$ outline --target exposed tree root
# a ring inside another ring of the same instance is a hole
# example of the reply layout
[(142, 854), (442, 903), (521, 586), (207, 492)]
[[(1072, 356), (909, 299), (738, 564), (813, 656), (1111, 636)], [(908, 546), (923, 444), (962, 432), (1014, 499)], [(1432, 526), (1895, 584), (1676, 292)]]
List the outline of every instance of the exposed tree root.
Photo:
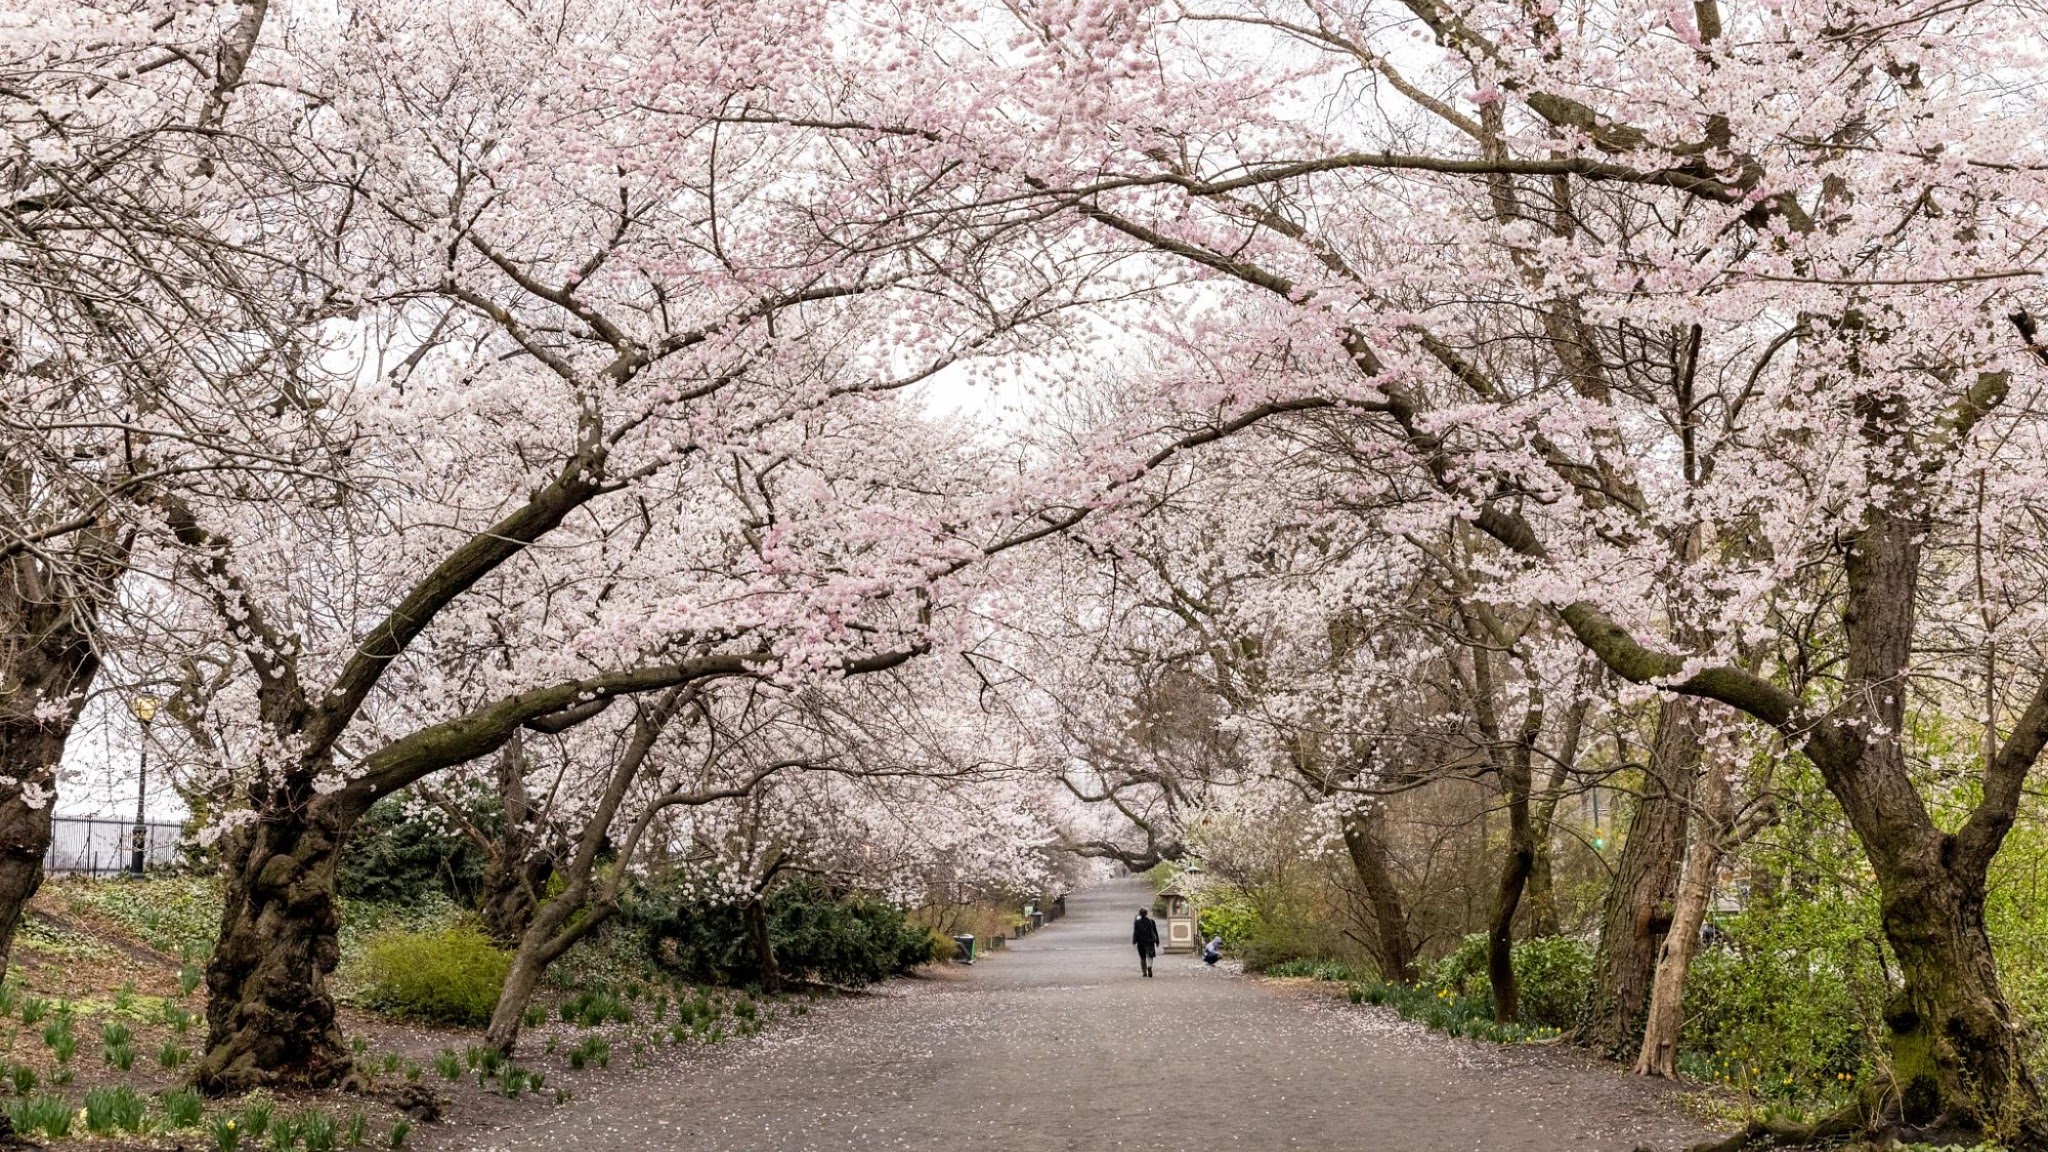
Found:
[(1855, 1138), (1870, 1140), (1881, 1139), (1876, 1118), (1860, 1103), (1855, 1103), (1816, 1121), (1802, 1124), (1773, 1118), (1753, 1120), (1738, 1132), (1720, 1141), (1694, 1145), (1686, 1152), (1748, 1152), (1753, 1149), (1803, 1147), (1843, 1142)]

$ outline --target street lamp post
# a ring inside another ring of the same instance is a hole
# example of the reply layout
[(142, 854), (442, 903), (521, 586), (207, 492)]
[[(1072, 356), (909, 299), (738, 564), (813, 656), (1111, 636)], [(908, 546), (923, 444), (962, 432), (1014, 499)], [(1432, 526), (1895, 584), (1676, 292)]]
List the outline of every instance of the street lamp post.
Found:
[(146, 795), (148, 731), (160, 702), (153, 696), (143, 695), (134, 699), (132, 706), (133, 712), (142, 725), (142, 737), (139, 762), (136, 819), (132, 834), (132, 848), (131, 871), (139, 878), (145, 870), (147, 844)]

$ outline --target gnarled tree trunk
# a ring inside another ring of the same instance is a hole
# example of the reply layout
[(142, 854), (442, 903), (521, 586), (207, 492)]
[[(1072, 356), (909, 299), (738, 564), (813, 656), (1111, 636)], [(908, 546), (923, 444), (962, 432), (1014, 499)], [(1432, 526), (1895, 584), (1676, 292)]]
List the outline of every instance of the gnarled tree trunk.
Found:
[(1576, 1035), (1579, 1042), (1615, 1056), (1637, 1047), (1638, 1029), (1649, 999), (1658, 948), (1669, 922), (1681, 858), (1685, 852), (1687, 809), (1701, 746), (1697, 701), (1682, 696), (1663, 700), (1641, 795), (1632, 816), (1616, 873), (1603, 905), (1601, 930), (1587, 1012)]
[(194, 1084), (210, 1093), (238, 1092), (261, 1086), (294, 1085), (321, 1087), (349, 1081), (352, 1062), (336, 1020), (328, 983), (339, 957), (335, 875), (344, 829), (353, 822), (305, 788), (298, 796), (264, 804), (260, 820), (231, 834), (224, 856), (228, 879), (220, 934), (206, 973), (208, 1045), (194, 1072)]
[[(51, 812), (56, 772), (70, 728), (71, 720), (38, 722), (33, 715), (21, 716), (7, 703), (0, 703), (0, 770), (20, 781), (0, 789), (0, 980), (5, 977), (12, 946), (27, 905), (43, 881), (43, 862), (51, 840)], [(44, 792), (40, 803), (30, 803), (26, 790), (35, 788)]]
[(481, 845), (487, 857), (479, 913), (485, 932), (503, 946), (516, 947), (524, 935), (555, 868), (553, 857), (546, 851), (540, 816), (526, 790), (527, 759), (522, 737), (515, 735), (500, 751), (496, 765), (502, 824), (496, 835)]
[[(59, 570), (32, 549), (0, 558), (0, 780), (0, 901), (0, 978), (4, 978), (14, 939), (27, 904), (41, 886), (60, 761), (101, 662), (91, 640), (100, 606), (109, 600), (130, 551), (127, 538), (102, 525), (81, 531)], [(0, 480), (24, 494), (30, 481), (23, 472), (0, 472)]]
[(532, 922), (539, 901), (538, 894), (544, 891), (554, 873), (554, 862), (550, 857), (526, 845), (524, 857), (512, 855), (509, 843), (505, 855), (494, 855), (487, 863), (483, 876), (483, 897), (479, 909), (479, 916), (486, 934), (501, 945), (516, 945)]

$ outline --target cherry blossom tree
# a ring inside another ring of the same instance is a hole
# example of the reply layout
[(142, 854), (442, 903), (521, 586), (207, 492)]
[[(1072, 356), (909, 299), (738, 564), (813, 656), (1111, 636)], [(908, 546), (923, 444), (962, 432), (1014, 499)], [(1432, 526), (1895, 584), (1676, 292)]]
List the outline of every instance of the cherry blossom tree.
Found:
[[(1829, 1124), (1970, 1127), (2048, 1142), (2024, 1037), (2000, 989), (1982, 914), (1985, 877), (2048, 732), (2048, 685), (2007, 641), (1976, 808), (1955, 828), (1936, 822), (1910, 774), (1906, 691), (1927, 633), (1918, 605), (1978, 519), (1963, 500), (1987, 467), (2004, 480), (2002, 517), (2033, 505), (2038, 484), (2032, 228), (2042, 194), (2032, 92), (2014, 83), (2011, 48), (2029, 37), (2025, 16), (1979, 6), (1634, 4), (1532, 10), (1505, 4), (1307, 2), (1162, 8), (1046, 5), (1009, 16), (1038, 69), (1016, 103), (1067, 124), (1072, 147), (1029, 155), (990, 118), (962, 134), (992, 164), (1018, 168), (1099, 227), (1202, 272), (1232, 303), (1215, 339), (1258, 343), (1282, 368), (1239, 389), (1321, 403), (1353, 419), (1437, 492), (1442, 516), (1467, 521), (1505, 549), (1501, 596), (1543, 606), (1619, 678), (1725, 704), (1784, 734), (1823, 774), (1872, 862), (1902, 983), (1888, 1016), (1897, 1091), (1874, 1096)], [(1831, 571), (1825, 605), (1839, 662), (1820, 672), (1759, 667), (1750, 657), (1797, 608), (1795, 573)]]
[[(193, 490), (231, 499), (279, 478), (325, 476), (333, 447), (315, 414), (321, 378), (316, 325), (334, 303), (330, 287), (297, 265), (294, 247), (317, 217), (294, 204), (292, 180), (271, 163), (286, 102), (243, 90), (245, 66), (265, 23), (263, 3), (16, 5), (0, 24), (0, 118), (9, 134), (0, 180), (0, 430), (0, 971), (25, 902), (38, 886), (65, 745), (113, 648), (106, 632), (137, 605), (130, 566), (165, 537), (153, 503)], [(139, 669), (120, 673), (137, 692)]]

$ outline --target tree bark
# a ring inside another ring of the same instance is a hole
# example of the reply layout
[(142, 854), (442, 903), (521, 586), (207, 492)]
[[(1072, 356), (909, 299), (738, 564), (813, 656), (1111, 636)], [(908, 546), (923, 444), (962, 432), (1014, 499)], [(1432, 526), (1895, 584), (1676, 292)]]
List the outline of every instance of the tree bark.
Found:
[(1616, 1057), (1637, 1048), (1639, 1026), (1649, 998), (1660, 940), (1668, 926), (1680, 860), (1685, 850), (1687, 809), (1701, 746), (1697, 700), (1674, 696), (1662, 701), (1641, 795), (1631, 819), (1616, 874), (1603, 905), (1601, 930), (1587, 1012), (1576, 1037), (1579, 1042)]
[(1512, 956), (1514, 922), (1536, 855), (1530, 808), (1531, 757), (1541, 722), (1541, 711), (1532, 708), (1518, 743), (1502, 758), (1502, 788), (1509, 815), (1509, 839), (1496, 894), (1488, 941), (1488, 973), (1496, 1023), (1511, 1023), (1519, 1020), (1519, 993)]
[[(13, 944), (27, 906), (42, 884), (44, 859), (51, 840), (51, 812), (57, 768), (72, 724), (67, 721), (37, 723), (32, 716), (20, 718), (12, 707), (0, 706), (0, 770), (22, 782), (8, 785), (0, 793), (0, 980), (5, 978)], [(24, 793), (29, 787), (45, 791), (42, 803), (31, 803)]]
[(1633, 1069), (1637, 1074), (1676, 1079), (1679, 1044), (1683, 1021), (1682, 1002), (1689, 966), (1696, 954), (1716, 875), (1726, 847), (1731, 815), (1731, 785), (1726, 759), (1716, 756), (1706, 768), (1701, 807), (1675, 903), (1672, 922), (1660, 948), (1641, 1046)]
[(485, 932), (502, 946), (516, 947), (529, 927), (543, 891), (555, 871), (553, 858), (543, 849), (543, 832), (540, 820), (526, 788), (527, 760), (522, 737), (515, 735), (500, 751), (496, 764), (502, 824), (493, 842), (484, 845), (487, 857), (479, 913)]
[[(1880, 893), (1882, 926), (1900, 966), (1901, 987), (1885, 1010), (1896, 1099), (1883, 1102), (1910, 1126), (1963, 1126), (2030, 1147), (2048, 1147), (2042, 1096), (2027, 1062), (2030, 1037), (2003, 997), (1984, 917), (1987, 872), (2011, 813), (1985, 819), (1981, 806), (1960, 834), (1944, 833), (1925, 810), (1904, 757), (1905, 677), (1911, 654), (1924, 523), (1914, 518), (1872, 511), (1849, 548), (1843, 621), (1847, 652), (1843, 716), (1809, 741), (1809, 754), (1843, 807), (1872, 865)], [(1987, 768), (1987, 789), (2015, 802), (2023, 773), (1997, 772), (2006, 762), (1995, 759)], [(2038, 724), (2027, 760), (2039, 756)]]
[[(57, 567), (31, 549), (0, 557), (0, 979), (5, 977), (13, 943), (27, 905), (43, 883), (43, 859), (49, 847), (58, 771), (67, 742), (102, 664), (92, 641), (100, 607), (108, 601), (129, 557), (129, 539), (102, 525), (83, 530)], [(16, 470), (0, 477), (18, 496), (25, 492), (30, 480)]]
[(1584, 733), (1584, 720), (1590, 704), (1590, 696), (1584, 694), (1585, 686), (1582, 681), (1574, 690), (1579, 693), (1567, 711), (1563, 735), (1555, 761), (1534, 801), (1531, 816), (1531, 835), (1533, 854), (1525, 903), (1527, 910), (1525, 918), (1526, 936), (1536, 938), (1558, 935), (1562, 931), (1555, 896), (1553, 878), (1553, 850), (1555, 814), (1567, 782), (1575, 768)]
[(205, 1092), (223, 1094), (267, 1086), (327, 1087), (352, 1080), (352, 1061), (337, 1023), (328, 981), (339, 958), (334, 876), (344, 824), (327, 805), (306, 794), (265, 803), (260, 820), (231, 834), (225, 857), (228, 876), (221, 931), (206, 973), (208, 1042), (194, 1072), (194, 1083)]
[(516, 946), (531, 923), (539, 903), (538, 894), (545, 890), (554, 873), (554, 861), (542, 853), (533, 852), (530, 845), (516, 849), (526, 854), (521, 858), (510, 855), (515, 849), (506, 842), (500, 848), (507, 854), (491, 856), (483, 875), (484, 896), (478, 911), (485, 933), (502, 946)]
[(764, 994), (773, 995), (779, 993), (781, 986), (780, 970), (773, 949), (764, 899), (758, 892), (746, 904), (744, 914), (747, 930), (756, 954), (761, 989)]
[(1555, 814), (1559, 801), (1564, 772), (1558, 770), (1531, 811), (1534, 851), (1526, 897), (1525, 935), (1530, 939), (1559, 935), (1563, 929), (1556, 901), (1553, 861)]
[(587, 904), (587, 874), (580, 882), (572, 880), (572, 887), (540, 907), (521, 938), (486, 1031), (485, 1042), (508, 1057), (516, 1049), (526, 1008), (548, 967), (613, 915), (617, 906), (608, 896)]
[(1395, 884), (1391, 857), (1384, 842), (1384, 809), (1376, 804), (1365, 811), (1355, 812), (1347, 818), (1343, 831), (1344, 841), (1363, 894), (1372, 912), (1374, 932), (1371, 948), (1383, 979), (1393, 983), (1412, 985), (1418, 981), (1417, 952), (1403, 900)]

